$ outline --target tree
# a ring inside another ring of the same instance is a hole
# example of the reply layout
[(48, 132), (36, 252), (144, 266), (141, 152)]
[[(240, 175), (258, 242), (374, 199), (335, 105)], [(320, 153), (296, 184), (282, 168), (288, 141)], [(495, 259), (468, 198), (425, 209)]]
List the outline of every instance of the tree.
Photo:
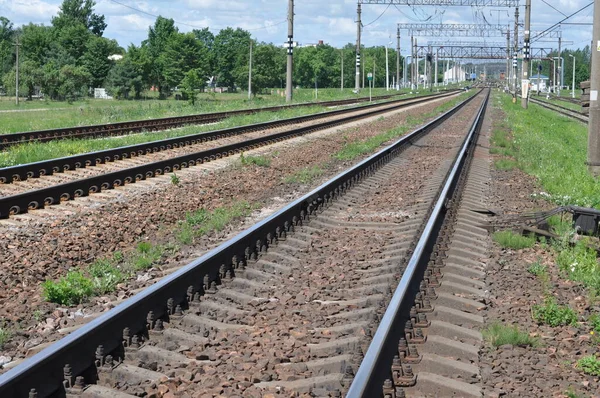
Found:
[(219, 84), (226, 87), (234, 88), (237, 83), (242, 85), (242, 81), (236, 81), (236, 77), (242, 76), (244, 68), (247, 71), (249, 60), (250, 33), (239, 28), (235, 30), (229, 27), (220, 31), (215, 37), (214, 44), (215, 67)]
[(76, 24), (82, 24), (96, 36), (102, 36), (103, 33), (107, 25), (105, 22), (105, 17), (94, 13), (94, 6), (97, 4), (92, 0), (64, 0), (60, 7), (60, 9), (57, 16), (52, 19), (52, 25), (60, 30)]
[(126, 55), (123, 59), (117, 62), (115, 66), (111, 69), (107, 78), (106, 83), (110, 93), (117, 98), (121, 99), (122, 98), (128, 99), (132, 88), (138, 98), (143, 86), (143, 80), (141, 75), (132, 61), (131, 57)]
[(184, 95), (185, 95), (193, 106), (195, 104), (196, 96), (196, 90), (202, 88), (204, 84), (204, 80), (200, 76), (198, 70), (192, 69), (187, 72), (181, 83)]
[(178, 33), (172, 35), (161, 57), (164, 64), (164, 81), (167, 86), (172, 88), (178, 86), (189, 71), (194, 70), (201, 78), (205, 78), (210, 73), (208, 65), (208, 51), (203, 42), (197, 39), (193, 33), (182, 34)]
[(149, 75), (150, 83), (158, 87), (161, 98), (167, 95), (170, 90), (165, 80), (164, 72), (165, 68), (165, 53), (174, 35), (178, 33), (178, 29), (174, 25), (173, 19), (169, 19), (159, 16), (156, 20), (154, 26), (149, 28), (148, 38), (141, 45), (147, 47), (149, 59), (151, 61)]
[(115, 40), (109, 40), (105, 38), (94, 36), (92, 36), (86, 45), (86, 51), (83, 57), (82, 65), (85, 67), (91, 78), (89, 83), (91, 87), (103, 87), (104, 82), (110, 71), (113, 65), (113, 61), (108, 58), (110, 55), (123, 53), (123, 51)]
[(13, 28), (13, 24), (6, 18), (0, 16), (0, 74), (6, 73), (8, 71), (14, 66), (13, 58), (14, 48), (14, 40), (15, 32)]
[[(268, 87), (278, 87), (282, 84), (282, 80), (285, 76), (285, 57), (286, 53), (285, 49), (275, 46), (271, 44), (262, 43), (255, 46), (253, 53), (252, 89), (254, 95)], [(247, 75), (247, 67), (246, 69), (246, 77)]]

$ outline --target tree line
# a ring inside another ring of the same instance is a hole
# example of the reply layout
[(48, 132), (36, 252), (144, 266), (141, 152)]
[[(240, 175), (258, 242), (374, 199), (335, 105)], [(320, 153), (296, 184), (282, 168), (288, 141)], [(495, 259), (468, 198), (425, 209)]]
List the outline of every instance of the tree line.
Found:
[[(283, 87), (285, 83), (286, 49), (281, 46), (254, 40), (249, 32), (239, 28), (225, 28), (214, 34), (207, 28), (185, 33), (179, 30), (172, 19), (158, 17), (153, 25), (149, 27), (147, 38), (138, 46), (132, 44), (124, 49), (114, 40), (103, 37), (106, 26), (105, 17), (94, 12), (95, 1), (91, 0), (64, 0), (57, 15), (52, 18), (50, 26), (29, 23), (20, 27), (14, 27), (12, 22), (0, 15), (0, 69), (1, 85), (6, 94), (15, 94), (16, 54), (15, 43), (19, 43), (19, 92), (31, 99), (38, 91), (54, 100), (69, 100), (91, 95), (94, 88), (106, 87), (113, 96), (120, 98), (140, 98), (146, 89), (154, 88), (163, 99), (172, 94), (176, 88), (193, 99), (195, 91), (204, 88), (212, 77), (215, 86), (232, 88), (245, 87), (248, 80), (250, 42), (253, 48), (252, 85), (255, 94), (266, 88)], [(345, 87), (354, 87), (355, 48), (351, 43), (339, 50), (327, 44), (322, 44), (294, 49), (294, 85), (305, 87), (339, 87), (343, 78)], [(362, 58), (370, 72), (375, 68), (375, 86), (385, 85), (385, 49), (381, 46), (363, 49)], [(395, 50), (389, 49), (390, 75), (395, 71)]]

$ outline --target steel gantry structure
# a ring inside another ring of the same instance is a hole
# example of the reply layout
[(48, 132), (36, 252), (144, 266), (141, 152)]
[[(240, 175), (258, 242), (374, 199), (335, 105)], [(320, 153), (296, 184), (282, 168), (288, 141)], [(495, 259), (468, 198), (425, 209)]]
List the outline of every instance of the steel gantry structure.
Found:
[[(360, 90), (361, 36), (362, 24), (361, 20), (362, 4), (390, 4), (399, 5), (422, 6), (470, 6), (481, 7), (485, 6), (504, 7), (518, 7), (518, 0), (357, 0), (357, 21), (356, 60), (355, 92)], [(397, 42), (397, 52), (398, 56), (397, 63), (399, 66), (400, 42), (400, 29), (398, 29)], [(399, 67), (397, 66), (397, 79), (399, 79)]]
[[(433, 49), (439, 58), (470, 59), (506, 59), (506, 47), (480, 45), (476, 46), (452, 45), (441, 45), (437, 46), (416, 46), (416, 56), (419, 58), (424, 58)], [(552, 49), (546, 48), (536, 48), (531, 50), (531, 58), (548, 58)]]

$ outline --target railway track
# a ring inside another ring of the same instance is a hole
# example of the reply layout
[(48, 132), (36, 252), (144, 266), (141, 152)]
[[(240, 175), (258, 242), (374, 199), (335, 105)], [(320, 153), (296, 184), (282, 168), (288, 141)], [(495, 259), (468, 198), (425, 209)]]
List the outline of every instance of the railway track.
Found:
[[(399, 396), (402, 383), (415, 384), (424, 391), (436, 387), (435, 378), (418, 367), (427, 362), (426, 349), (433, 339), (415, 349), (438, 324), (430, 320), (444, 311), (429, 312), (441, 277), (440, 266), (453, 267), (446, 260), (452, 257), (450, 233), (463, 230), (442, 225), (443, 216), (460, 217), (467, 210), (446, 205), (457, 203), (461, 193), (472, 193), (466, 174), (490, 90), (486, 90), (341, 174), (262, 221), (91, 322), (0, 376), (0, 396), (41, 398), (49, 396), (126, 397), (182, 391), (229, 396), (259, 397), (265, 392), (310, 392), (315, 396), (340, 396), (347, 391), (350, 396)], [(446, 283), (448, 272), (437, 296), (452, 295), (460, 306), (459, 296), (473, 293), (459, 274)], [(446, 234), (439, 249), (432, 247), (439, 229)], [(463, 290), (454, 296), (448, 292), (454, 279)], [(400, 326), (405, 324), (406, 346), (400, 339)], [(400, 350), (403, 363), (391, 357)], [(470, 229), (468, 238), (476, 239), (478, 233)], [(382, 341), (381, 329), (391, 328)], [(465, 386), (457, 381), (446, 388)], [(471, 223), (474, 212), (469, 212), (466, 223)], [(429, 266), (428, 252), (435, 254)], [(416, 299), (416, 312), (409, 310)], [(372, 350), (381, 343), (384, 350)], [(421, 284), (423, 273), (428, 285)], [(378, 330), (374, 328), (383, 313)], [(486, 180), (482, 175), (473, 182)]]
[(565, 107), (540, 100), (534, 98), (530, 98), (529, 101), (535, 104), (554, 111), (566, 116), (567, 116), (584, 123), (588, 123), (589, 117), (585, 114)]
[[(71, 139), (94, 138), (125, 135), (147, 131), (158, 131), (181, 127), (186, 125), (214, 123), (233, 116), (247, 115), (262, 112), (272, 112), (294, 108), (314, 106), (321, 106), (325, 107), (349, 105), (369, 101), (368, 97), (354, 99), (320, 102), (305, 103), (259, 108), (245, 109), (239, 110), (172, 117), (104, 124), (83, 126), (4, 134), (0, 134), (0, 150), (19, 144), (31, 142), (45, 142), (62, 139)], [(378, 101), (393, 98), (401, 94), (372, 97), (374, 101)]]
[[(278, 121), (239, 127), (125, 147), (0, 169), (0, 182), (4, 181), (11, 184), (0, 184), (0, 218), (4, 218), (77, 198), (168, 173), (265, 145), (402, 108), (453, 95), (454, 92), (400, 100), (356, 108), (339, 110)], [(280, 130), (265, 135), (263, 131), (280, 127)], [(49, 178), (55, 173), (61, 173), (60, 177)], [(299, 125), (299, 127), (281, 128), (287, 125)], [(36, 179), (29, 183), (30, 177)]]

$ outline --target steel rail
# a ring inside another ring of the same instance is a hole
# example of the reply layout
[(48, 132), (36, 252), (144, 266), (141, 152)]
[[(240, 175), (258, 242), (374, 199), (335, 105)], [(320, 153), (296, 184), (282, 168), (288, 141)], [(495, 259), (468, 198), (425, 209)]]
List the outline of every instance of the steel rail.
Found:
[(567, 116), (579, 121), (587, 124), (589, 120), (588, 116), (580, 112), (558, 105), (540, 100), (532, 98), (528, 99), (533, 103), (547, 109), (552, 110), (563, 115)]
[[(186, 125), (212, 123), (234, 116), (253, 114), (263, 112), (272, 112), (300, 107), (319, 106), (330, 106), (343, 105), (364, 102), (370, 100), (363, 96), (362, 98), (343, 100), (305, 103), (259, 108), (254, 108), (238, 110), (182, 116), (120, 122), (104, 124), (81, 126), (34, 131), (0, 134), (0, 150), (19, 144), (31, 142), (45, 142), (62, 139), (79, 139), (123, 135), (146, 131), (159, 131)], [(382, 100), (403, 94), (395, 94), (373, 97), (374, 100)]]
[[(408, 104), (403, 103), (381, 109), (377, 109), (356, 115), (351, 115), (345, 118), (293, 129), (231, 144), (141, 165), (53, 186), (6, 197), (0, 198), (0, 218), (6, 218), (12, 215), (18, 214), (52, 205), (56, 205), (66, 201), (123, 185), (133, 183), (160, 175), (217, 159), (294, 137), (337, 126), (356, 120), (388, 112), (392, 110), (415, 104), (415, 101)], [(420, 100), (420, 102), (431, 100), (430, 98)]]
[(393, 100), (388, 102), (359, 106), (284, 119), (241, 126), (188, 135), (104, 150), (12, 166), (0, 168), (0, 183), (10, 183), (66, 171), (129, 158), (196, 144), (203, 142), (242, 134), (259, 130), (265, 130), (296, 123), (300, 123), (393, 104), (400, 103), (417, 104), (433, 98), (441, 98), (452, 95), (458, 91), (449, 91), (449, 93), (428, 95), (410, 98)]
[(444, 185), (439, 194), (437, 200), (398, 285), (376, 331), (369, 347), (348, 391), (347, 398), (373, 398), (382, 396), (382, 387), (385, 380), (391, 378), (391, 367), (394, 355), (398, 352), (398, 342), (403, 332), (405, 321), (409, 319), (409, 313), (425, 269), (439, 229), (446, 213), (447, 202), (451, 197), (463, 165), (467, 158), (467, 151), (471, 147), (482, 124), (489, 96), (489, 90), (482, 104), (458, 155), (446, 177)]
[(472, 96), (445, 113), (401, 138), (392, 144), (334, 177), (320, 186), (192, 262), (127, 300), (6, 372), (0, 376), (0, 397), (21, 398), (33, 393), (38, 398), (65, 394), (65, 389), (74, 384), (76, 376), (87, 377), (87, 383), (93, 384), (96, 374), (96, 360), (102, 363), (109, 353), (117, 363), (121, 361), (134, 336), (146, 336), (156, 326), (157, 320), (176, 316), (192, 304), (199, 301), (202, 294), (221, 279), (235, 274), (236, 270), (243, 269), (248, 261), (256, 258), (286, 236), (324, 206), (398, 155), (415, 141), (452, 116), (476, 96)]

